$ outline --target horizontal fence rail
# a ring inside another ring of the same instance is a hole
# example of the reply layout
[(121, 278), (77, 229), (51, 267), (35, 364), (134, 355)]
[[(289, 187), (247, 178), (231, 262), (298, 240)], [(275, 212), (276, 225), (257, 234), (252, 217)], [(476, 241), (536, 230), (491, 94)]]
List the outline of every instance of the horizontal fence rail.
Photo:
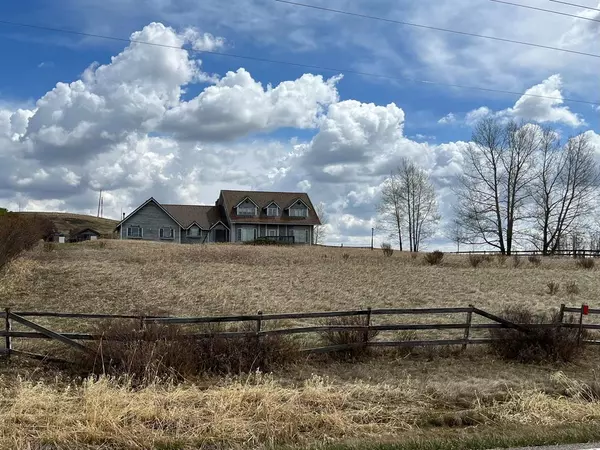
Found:
[[(529, 333), (538, 328), (561, 328), (579, 329), (580, 344), (600, 345), (600, 340), (583, 340), (583, 330), (600, 330), (600, 323), (586, 323), (583, 318), (600, 314), (600, 308), (589, 308), (586, 304), (576, 308), (561, 305), (559, 321), (553, 323), (527, 324), (514, 323), (496, 315), (472, 306), (458, 307), (365, 309), (358, 310), (293, 313), (264, 314), (260, 311), (256, 314), (206, 317), (178, 317), (117, 314), (102, 314), (47, 312), (12, 312), (9, 308), (0, 313), (5, 319), (5, 329), (0, 331), (0, 336), (5, 338), (5, 347), (0, 349), (0, 355), (18, 355), (41, 359), (51, 360), (53, 358), (13, 349), (13, 339), (55, 340), (83, 352), (95, 354), (96, 350), (82, 343), (86, 341), (119, 340), (130, 340), (132, 336), (108, 336), (101, 333), (55, 331), (44, 325), (34, 322), (35, 318), (83, 320), (129, 320), (135, 340), (157, 340), (156, 335), (144, 333), (148, 326), (168, 326), (237, 323), (255, 323), (253, 330), (231, 331), (221, 329), (172, 335), (171, 339), (182, 340), (213, 338), (240, 338), (314, 334), (318, 336), (327, 333), (357, 333), (365, 336), (361, 342), (305, 348), (301, 353), (323, 353), (350, 350), (359, 347), (415, 347), (460, 345), (464, 350), (469, 345), (480, 345), (489, 344), (499, 339), (475, 337), (470, 333), (479, 330), (489, 330), (507, 328)], [(463, 337), (432, 339), (382, 340), (373, 339), (369, 334), (395, 331), (460, 331)], [(375, 324), (371, 321), (375, 317), (411, 316), (432, 317), (437, 315), (464, 315), (464, 320), (455, 324), (442, 320), (438, 323), (387, 323)], [(285, 324), (274, 323), (275, 329), (264, 329), (264, 322), (318, 319), (317, 323), (285, 327)], [(338, 324), (327, 319), (359, 317), (362, 323)], [(563, 321), (565, 314), (578, 315), (579, 323)], [(489, 323), (474, 323), (473, 318), (484, 319)], [(15, 324), (28, 330), (14, 330)]]
[[(600, 249), (574, 249), (569, 250), (561, 250), (549, 251), (545, 253), (541, 250), (511, 250), (510, 254), (518, 256), (557, 256), (580, 257), (600, 257)], [(460, 255), (500, 255), (503, 253), (499, 250), (470, 250), (465, 251), (460, 251), (448, 252), (448, 253)]]

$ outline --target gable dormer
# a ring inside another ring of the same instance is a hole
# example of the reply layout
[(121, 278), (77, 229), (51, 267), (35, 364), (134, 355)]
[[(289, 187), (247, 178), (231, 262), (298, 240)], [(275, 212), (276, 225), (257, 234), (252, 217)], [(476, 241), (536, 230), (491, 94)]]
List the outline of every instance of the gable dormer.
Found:
[(279, 217), (281, 213), (281, 210), (279, 206), (275, 201), (272, 201), (264, 208), (267, 216), (270, 217)]
[(258, 215), (259, 208), (257, 204), (248, 197), (246, 197), (234, 207), (237, 216), (241, 216), (254, 217)]
[(300, 199), (296, 199), (287, 209), (290, 217), (304, 218), (308, 217), (308, 213), (309, 209), (308, 205)]

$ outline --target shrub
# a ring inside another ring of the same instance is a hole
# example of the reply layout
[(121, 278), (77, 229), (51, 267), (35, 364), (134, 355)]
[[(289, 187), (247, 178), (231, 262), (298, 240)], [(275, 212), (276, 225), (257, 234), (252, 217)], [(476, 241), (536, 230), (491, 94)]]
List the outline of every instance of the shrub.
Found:
[(385, 256), (390, 257), (391, 257), (393, 253), (393, 249), (390, 243), (382, 243), (381, 246), (382, 251)]
[(22, 252), (31, 248), (41, 240), (49, 238), (55, 231), (53, 223), (48, 219), (40, 216), (10, 213), (0, 216), (0, 269)]
[(536, 266), (536, 267), (541, 265), (542, 261), (541, 257), (536, 255), (530, 255), (529, 257), (528, 255), (528, 260), (532, 265)]
[(572, 281), (567, 283), (566, 282), (565, 288), (566, 292), (571, 295), (575, 295), (579, 294), (580, 290), (576, 282)]
[(350, 255), (349, 253), (344, 253), (343, 252), (342, 257), (345, 261), (349, 259)]
[[(341, 331), (327, 331), (322, 334), (322, 340), (328, 345), (351, 345), (351, 348), (345, 349), (332, 353), (332, 355), (344, 359), (354, 359), (367, 353), (368, 348), (365, 343), (373, 339), (378, 335), (378, 331), (374, 330), (365, 331), (361, 330), (343, 330)], [(348, 316), (344, 317), (335, 317), (330, 319), (325, 322), (326, 326), (338, 327), (343, 326), (366, 326), (366, 317), (362, 316)]]
[(411, 252), (410, 255), (413, 260), (418, 258), (419, 254), (418, 252)]
[[(511, 328), (490, 329), (490, 335), (494, 340), (490, 344), (493, 351), (506, 360), (512, 360), (529, 363), (552, 362), (570, 362), (580, 355), (581, 348), (578, 344), (578, 328), (557, 327), (543, 328), (530, 327), (528, 333)], [(502, 315), (505, 319), (517, 324), (530, 325), (559, 322), (559, 317), (557, 312), (549, 316), (541, 313), (534, 313), (524, 307), (509, 307), (504, 310)], [(585, 338), (585, 331), (581, 339)], [(573, 324), (574, 318), (570, 318)]]
[[(247, 323), (236, 330), (228, 330), (219, 326), (207, 326), (193, 334), (184, 327), (176, 325), (149, 324), (141, 329), (138, 321), (121, 320), (103, 324), (97, 328), (96, 333), (103, 337), (98, 344), (96, 356), (79, 357), (79, 366), (87, 372), (117, 375), (125, 374), (140, 380), (151, 380), (157, 377), (179, 377), (209, 373), (225, 374), (247, 372), (259, 369), (269, 371), (273, 366), (289, 361), (297, 351), (292, 339), (279, 335), (258, 337), (253, 335), (254, 323)], [(223, 331), (244, 331), (250, 333), (242, 337), (223, 337), (214, 334)]]
[(595, 263), (594, 259), (590, 258), (581, 257), (576, 260), (576, 266), (579, 268), (590, 270), (594, 268), (595, 267)]
[(507, 258), (508, 257), (504, 254), (499, 253), (499, 254), (496, 255), (496, 258), (498, 262), (498, 265), (502, 267), (505, 265)]
[(522, 260), (518, 255), (514, 255), (513, 258), (513, 267), (516, 268), (520, 267)]
[(551, 282), (547, 283), (548, 290), (548, 294), (550, 295), (554, 295), (558, 293), (560, 286), (560, 284), (555, 282)]
[(424, 254), (424, 260), (427, 264), (432, 265), (439, 265), (442, 261), (444, 257), (444, 253), (438, 250)]
[(259, 245), (272, 246), (291, 245), (292, 243), (291, 241), (285, 240), (277, 240), (265, 238), (259, 238), (252, 240), (248, 241), (244, 241), (244, 244), (249, 245)]
[(470, 266), (475, 268), (479, 266), (484, 260), (483, 255), (470, 254), (468, 258), (468, 263), (469, 261)]

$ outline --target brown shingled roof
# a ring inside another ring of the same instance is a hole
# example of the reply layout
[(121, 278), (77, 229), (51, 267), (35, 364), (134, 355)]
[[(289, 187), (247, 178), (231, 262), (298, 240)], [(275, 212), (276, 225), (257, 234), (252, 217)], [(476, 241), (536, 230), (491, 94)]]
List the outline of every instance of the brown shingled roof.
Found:
[(224, 221), (217, 206), (190, 205), (161, 204), (161, 206), (179, 222), (183, 228), (188, 228), (192, 223), (196, 222), (202, 229), (206, 230), (210, 229), (213, 225), (219, 221)]
[[(287, 224), (320, 225), (321, 223), (317, 215), (314, 207), (308, 195), (303, 192), (278, 192), (256, 191), (240, 191), (222, 190), (221, 193), (223, 197), (225, 209), (232, 222)], [(234, 207), (246, 198), (251, 199), (260, 209), (258, 217), (237, 216)], [(309, 207), (308, 216), (307, 218), (290, 217), (285, 210), (299, 200), (303, 202)], [(277, 203), (282, 210), (282, 214), (276, 218), (267, 216), (265, 208), (272, 202)]]

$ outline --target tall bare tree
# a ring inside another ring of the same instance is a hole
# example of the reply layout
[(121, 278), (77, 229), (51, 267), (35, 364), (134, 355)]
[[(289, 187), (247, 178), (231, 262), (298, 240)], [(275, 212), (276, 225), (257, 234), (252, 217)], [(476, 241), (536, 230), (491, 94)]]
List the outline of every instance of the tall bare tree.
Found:
[(419, 251), (422, 242), (433, 234), (440, 218), (435, 190), (426, 172), (407, 159), (403, 159), (399, 168), (386, 179), (382, 187), (382, 195), (378, 210), (379, 210), (382, 227), (398, 237), (400, 251), (404, 248), (405, 240), (408, 236), (409, 251)]
[(325, 204), (321, 201), (315, 208), (317, 214), (320, 220), (321, 224), (314, 227), (313, 236), (314, 244), (322, 244), (326, 236), (327, 227), (328, 221), (328, 216), (326, 210)]
[(422, 242), (433, 235), (440, 219), (435, 189), (427, 173), (411, 161), (407, 159), (403, 159), (398, 171), (400, 181), (401, 193), (401, 206), (405, 213), (404, 215), (409, 242), (409, 248), (411, 252), (418, 252)]
[(551, 130), (544, 130), (539, 159), (539, 174), (531, 185), (534, 224), (531, 236), (533, 244), (545, 254), (552, 254), (561, 247), (561, 243), (572, 230), (576, 226), (590, 214), (594, 205), (593, 201), (597, 193), (596, 189), (600, 180), (600, 173), (593, 149), (586, 134), (570, 138), (562, 148), (559, 144), (557, 134)]
[(468, 243), (477, 244), (487, 244), (498, 249), (503, 254), (511, 254), (516, 237), (518, 223), (527, 219), (526, 205), (530, 195), (528, 186), (535, 176), (535, 156), (541, 141), (538, 127), (531, 125), (519, 125), (513, 122), (503, 123), (493, 118), (487, 118), (476, 124), (471, 141), (465, 153), (464, 169), (455, 192), (458, 199), (457, 214), (465, 230)]
[(390, 236), (397, 237), (400, 251), (403, 250), (404, 212), (402, 206), (402, 192), (400, 178), (397, 173), (392, 172), (388, 178), (384, 182), (381, 191), (381, 199), (378, 206), (379, 220), (379, 227), (385, 231), (389, 232)]

